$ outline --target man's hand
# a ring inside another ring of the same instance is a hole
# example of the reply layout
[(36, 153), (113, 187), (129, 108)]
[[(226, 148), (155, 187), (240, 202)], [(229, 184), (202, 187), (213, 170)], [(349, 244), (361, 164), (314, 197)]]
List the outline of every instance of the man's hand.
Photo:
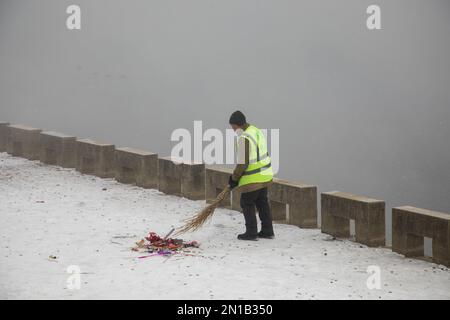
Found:
[(230, 174), (228, 184), (231, 190), (236, 187), (238, 186), (238, 181), (234, 181), (232, 178), (232, 174), (231, 176)]

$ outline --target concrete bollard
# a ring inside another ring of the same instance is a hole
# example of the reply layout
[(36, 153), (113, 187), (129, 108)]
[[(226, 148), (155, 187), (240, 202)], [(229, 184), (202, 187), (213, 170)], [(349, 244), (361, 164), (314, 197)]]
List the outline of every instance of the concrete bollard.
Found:
[(52, 165), (56, 165), (67, 168), (75, 168), (77, 162), (76, 141), (76, 137), (54, 132), (41, 132), (40, 137), (40, 161), (44, 163)]
[(235, 188), (232, 190), (231, 201), (231, 205), (232, 209), (236, 211), (243, 212), (243, 211), (240, 205), (240, 201), (241, 193), (239, 189), (240, 188)]
[(129, 184), (134, 184), (140, 187), (147, 188), (158, 188), (158, 156), (157, 154), (137, 149), (125, 147), (126, 148), (116, 148), (115, 153), (116, 173), (115, 177), (118, 182)]
[(392, 209), (392, 250), (408, 257), (424, 257), (424, 237), (432, 238), (432, 255), (433, 262), (450, 267), (450, 214), (443, 213), (409, 206), (396, 207)]
[(40, 156), (40, 134), (41, 130), (39, 129), (21, 125), (8, 125), (9, 136), (8, 134), (7, 152), (12, 155), (15, 156), (23, 157), (30, 160), (39, 160)]
[[(205, 197), (207, 203), (212, 203), (219, 193), (223, 191), (228, 184), (228, 180), (230, 175), (234, 171), (231, 169), (223, 166), (217, 165), (210, 165), (206, 166), (205, 173)], [(221, 206), (232, 210), (231, 197), (230, 193), (224, 200), (221, 205)]]
[[(303, 228), (317, 228), (317, 187), (312, 185), (278, 179), (275, 178), (274, 181), (269, 188), (269, 198), (273, 220), (277, 222), (286, 223)], [(287, 210), (289, 210), (289, 215), (287, 215)]]
[(288, 224), (287, 209), (287, 204), (285, 203), (280, 202), (272, 200), (269, 200), (269, 204), (271, 209), (272, 218), (274, 222)]
[(273, 183), (269, 186), (268, 193), (269, 202), (271, 209), (272, 217), (274, 222), (283, 223), (288, 223), (287, 210), (287, 194), (286, 189), (282, 181), (278, 179), (274, 179)]
[(385, 203), (384, 201), (337, 191), (322, 193), (321, 197), (322, 232), (338, 237), (342, 237), (346, 238), (350, 237), (350, 220), (355, 220), (355, 229), (356, 242), (364, 244), (370, 247), (385, 246)]
[(158, 172), (159, 182), (159, 190), (162, 192), (187, 198), (193, 200), (201, 200), (205, 199), (205, 165), (202, 163), (190, 162), (170, 157), (164, 157), (159, 159), (159, 168)]
[(8, 127), (9, 123), (0, 121), (0, 152), (5, 152), (7, 151), (7, 147), (9, 134), (9, 129)]
[(205, 200), (205, 164), (201, 163), (189, 162), (184, 161), (182, 165), (181, 184), (181, 192), (183, 197), (193, 200)]
[(89, 174), (104, 178), (115, 178), (115, 146), (111, 144), (104, 144), (88, 139), (82, 139), (77, 141), (77, 159), (76, 170), (84, 174)]
[(181, 180), (182, 178), (182, 164), (181, 160), (169, 157), (162, 157), (158, 159), (158, 187), (161, 192), (172, 195), (182, 196)]

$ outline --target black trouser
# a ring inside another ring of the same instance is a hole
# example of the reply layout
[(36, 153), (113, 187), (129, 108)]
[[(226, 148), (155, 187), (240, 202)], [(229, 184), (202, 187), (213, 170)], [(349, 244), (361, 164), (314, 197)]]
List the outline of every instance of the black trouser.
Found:
[(241, 194), (240, 204), (244, 214), (246, 229), (246, 233), (254, 235), (257, 234), (257, 225), (256, 214), (255, 210), (257, 209), (260, 217), (262, 227), (261, 229), (264, 233), (273, 234), (272, 217), (270, 208), (267, 196), (268, 187), (254, 191)]

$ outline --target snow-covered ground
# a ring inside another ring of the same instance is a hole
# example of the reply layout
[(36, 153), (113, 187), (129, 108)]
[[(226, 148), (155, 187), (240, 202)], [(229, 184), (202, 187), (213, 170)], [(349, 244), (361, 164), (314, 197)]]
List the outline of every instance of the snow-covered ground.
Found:
[[(204, 201), (193, 201), (118, 183), (114, 181), (80, 174), (74, 170), (45, 165), (0, 153), (0, 299), (26, 298), (49, 299), (117, 299), (347, 299), (450, 299), (450, 269), (420, 260), (407, 259), (386, 249), (372, 249), (350, 241), (333, 240), (318, 230), (303, 230), (294, 226), (275, 224), (276, 240), (240, 241), (235, 238), (244, 228), (241, 213), (219, 208), (210, 224), (196, 233), (184, 235), (184, 240), (199, 240), (202, 248), (194, 250), (195, 256), (152, 257), (138, 260), (139, 254), (129, 249), (151, 230), (163, 235), (173, 226), (179, 226), (182, 219), (192, 215), (204, 206)], [(368, 289), (368, 266), (379, 266), (381, 273), (381, 289)], [(79, 289), (69, 289), (66, 282), (71, 275), (66, 269), (73, 264), (80, 268), (81, 285)]]

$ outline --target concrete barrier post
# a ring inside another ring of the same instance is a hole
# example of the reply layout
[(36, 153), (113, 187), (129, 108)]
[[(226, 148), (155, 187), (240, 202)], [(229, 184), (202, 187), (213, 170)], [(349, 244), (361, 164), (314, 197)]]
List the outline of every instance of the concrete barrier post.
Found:
[(289, 216), (288, 223), (303, 228), (317, 228), (317, 187), (310, 185), (298, 183), (292, 183), (287, 186), (287, 202), (289, 206)]
[(232, 190), (231, 199), (231, 205), (232, 209), (236, 211), (243, 212), (241, 207), (240, 204), (241, 191), (237, 187)]
[(181, 184), (183, 163), (177, 159), (173, 159), (170, 157), (163, 157), (158, 159), (158, 172), (159, 190), (164, 193), (178, 196), (182, 196)]
[(21, 125), (8, 125), (9, 135), (7, 147), (7, 152), (12, 155), (15, 156), (23, 157), (30, 160), (39, 160), (40, 154), (40, 134), (41, 130), (39, 129)]
[(76, 137), (54, 132), (41, 132), (40, 137), (40, 161), (47, 164), (56, 165), (67, 168), (75, 168), (77, 160), (76, 145)]
[(275, 178), (273, 182), (268, 189), (268, 196), (271, 209), (272, 218), (274, 222), (283, 223), (288, 223), (287, 210), (287, 193), (284, 185), (282, 180)]
[(350, 238), (350, 222), (348, 218), (339, 216), (335, 214), (336, 210), (335, 208), (337, 208), (341, 206), (339, 199), (329, 196), (325, 193), (322, 193), (321, 202), (321, 229), (322, 233), (326, 233), (339, 238)]
[(321, 201), (322, 207), (322, 232), (338, 237), (350, 237), (350, 220), (355, 220), (355, 231), (356, 241), (371, 247), (385, 246), (385, 202), (380, 200), (365, 197), (337, 191), (322, 193)]
[[(206, 166), (205, 175), (205, 195), (207, 203), (212, 203), (219, 193), (223, 191), (228, 184), (229, 175), (232, 174), (232, 169), (218, 165), (212, 165)], [(229, 194), (224, 200), (220, 206), (230, 209), (232, 208), (231, 203), (231, 194)]]
[(273, 221), (279, 223), (288, 223), (287, 210), (287, 205), (288, 204), (280, 202), (271, 200), (269, 202)]
[(8, 127), (9, 123), (0, 121), (0, 152), (5, 152), (7, 151), (7, 147), (9, 135), (9, 129)]
[(82, 139), (77, 141), (77, 170), (82, 173), (87, 174), (91, 174), (103, 178), (115, 178), (115, 146), (111, 144), (104, 144), (88, 139)]
[(181, 192), (183, 197), (193, 200), (205, 200), (205, 164), (201, 163), (189, 162), (184, 161), (182, 166), (181, 183)]
[[(292, 182), (275, 178), (274, 181), (269, 188), (269, 198), (272, 212), (273, 220), (283, 223), (287, 223), (298, 226), (302, 228), (317, 228), (317, 187), (297, 182)], [(286, 213), (288, 209), (289, 214)]]
[(392, 209), (392, 235), (393, 239), (392, 248), (393, 251), (404, 255), (408, 257), (420, 257), (424, 256), (424, 237), (432, 238), (432, 246), (433, 262), (450, 267), (450, 214), (439, 212), (408, 206), (397, 207)]
[(134, 184), (140, 187), (147, 188), (158, 188), (158, 156), (157, 154), (137, 149), (125, 147), (126, 148), (117, 148), (115, 151), (116, 175), (115, 177), (118, 182), (129, 184)]

